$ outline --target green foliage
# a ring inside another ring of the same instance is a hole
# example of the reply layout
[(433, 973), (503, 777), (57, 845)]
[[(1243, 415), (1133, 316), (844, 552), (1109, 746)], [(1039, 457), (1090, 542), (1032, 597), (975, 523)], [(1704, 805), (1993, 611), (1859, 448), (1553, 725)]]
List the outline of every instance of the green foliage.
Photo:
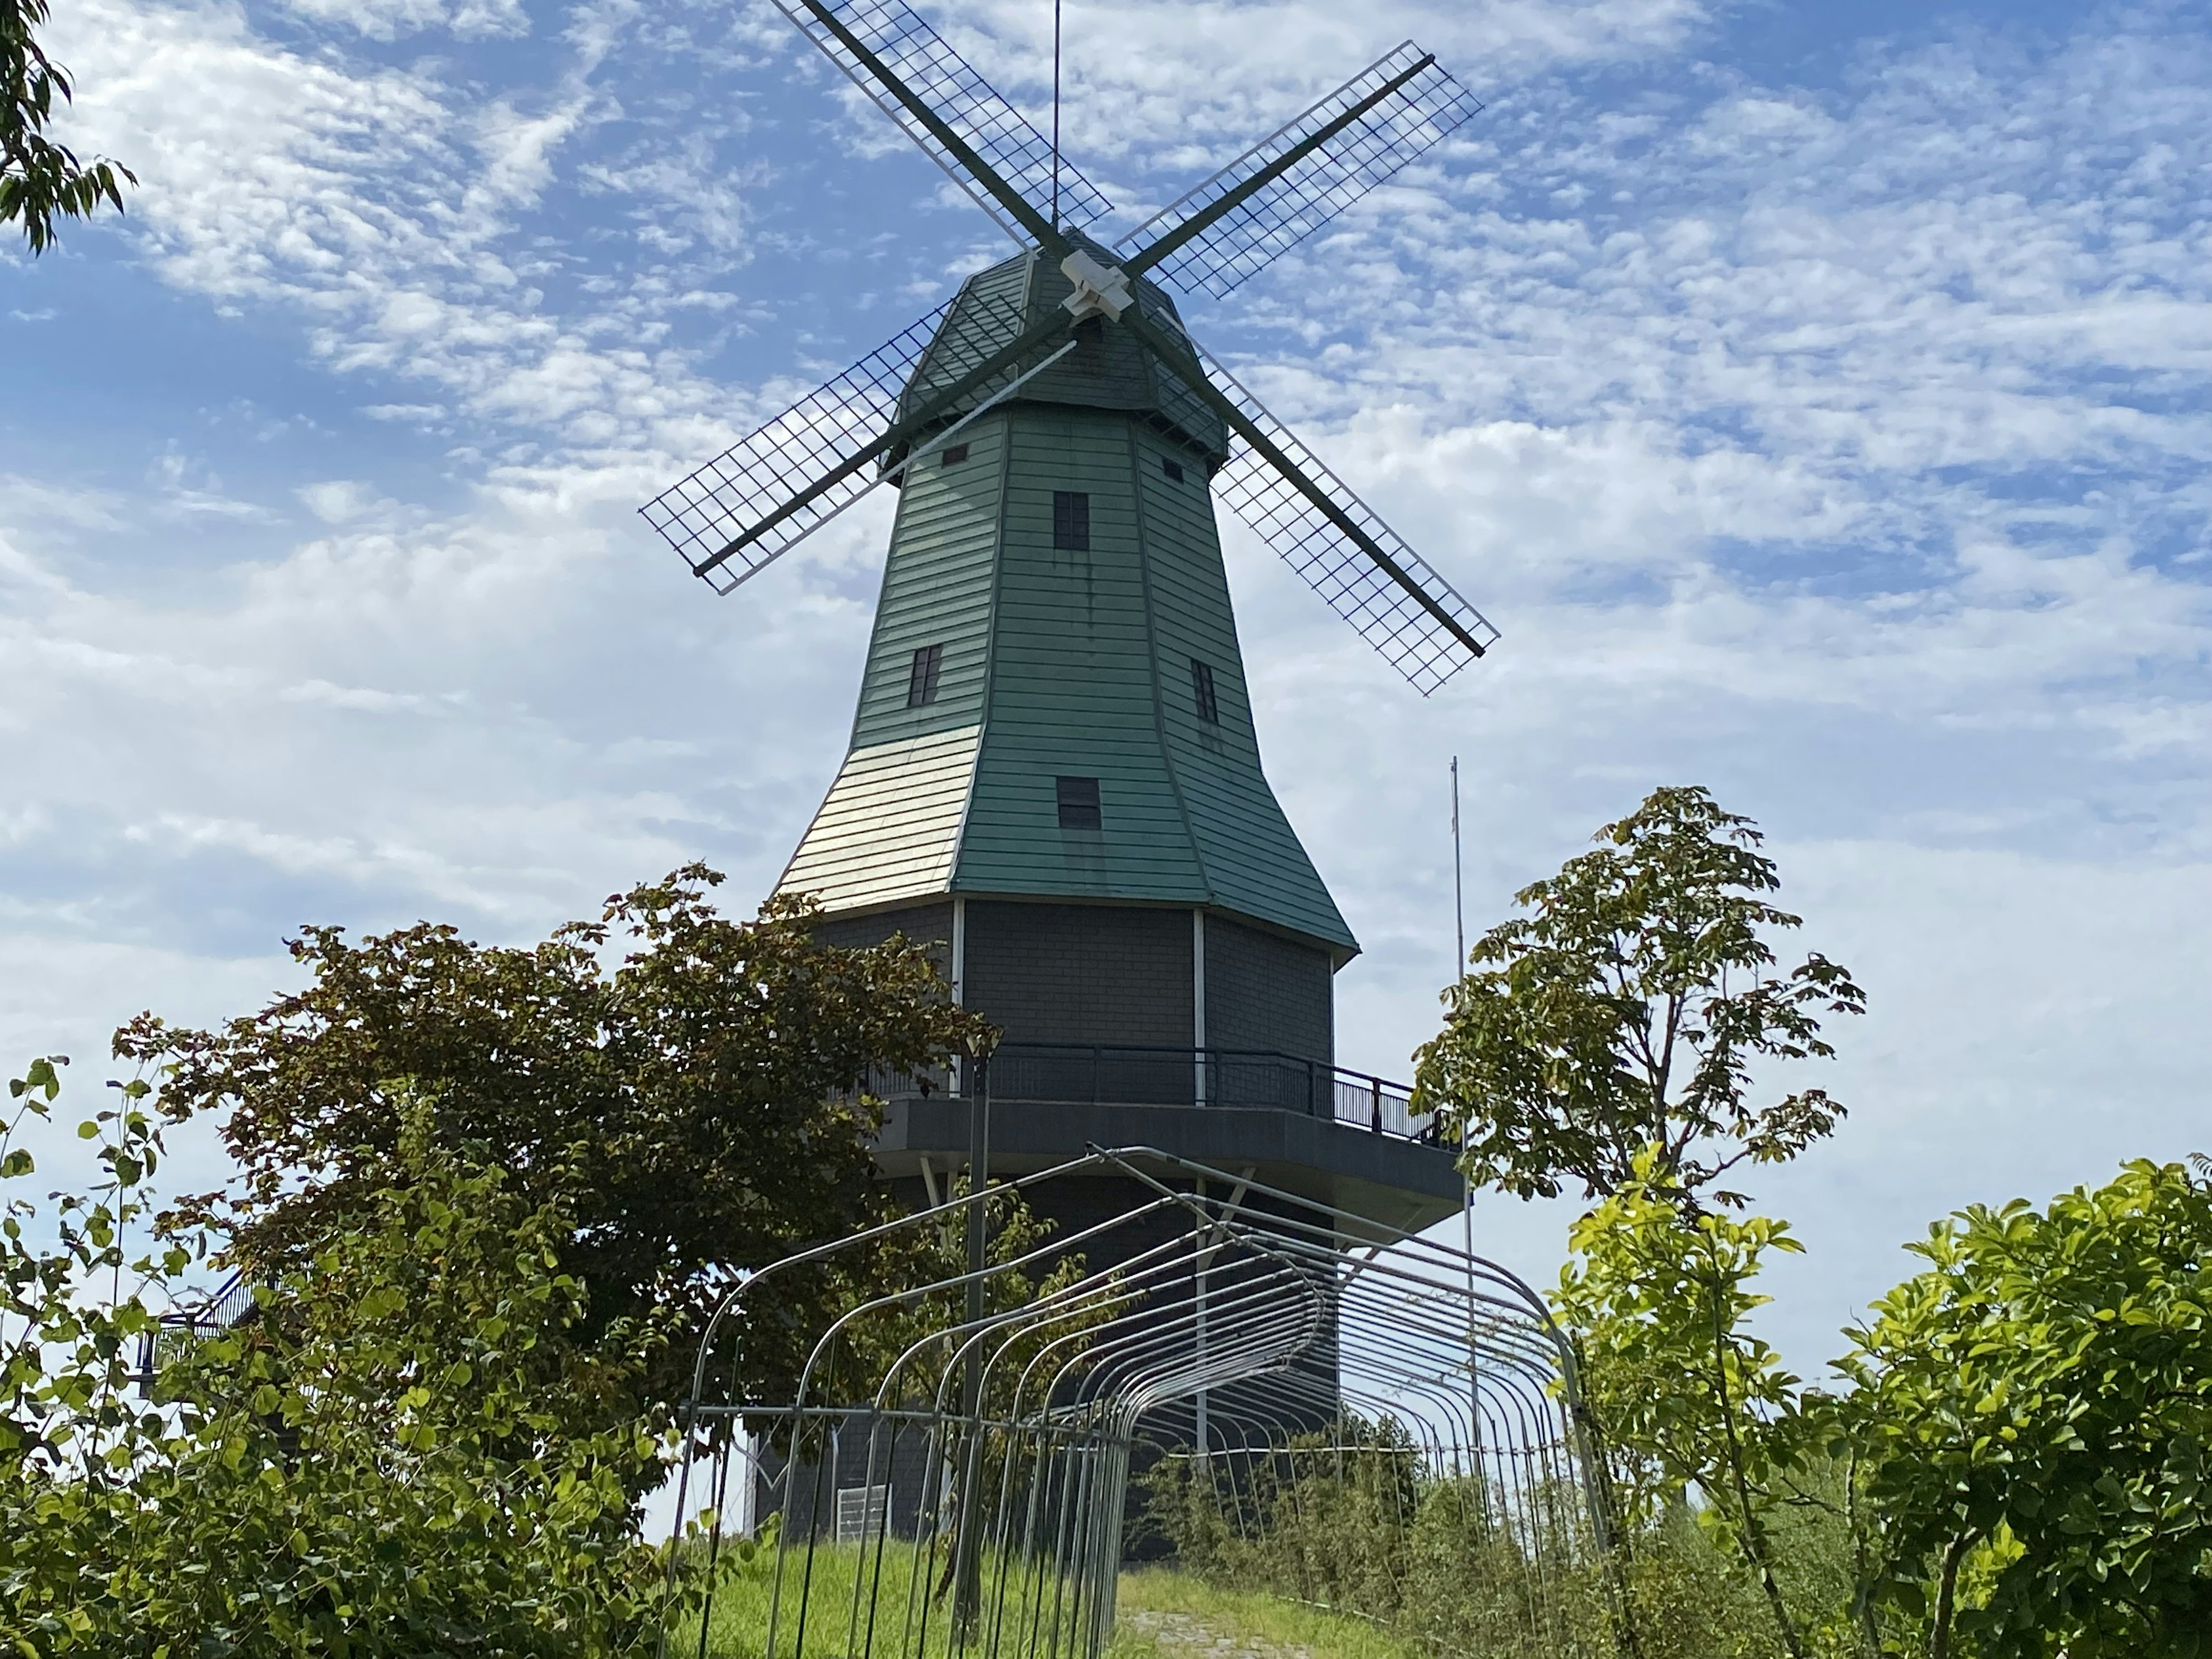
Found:
[[(1293, 1605), (1334, 1607), (1373, 1623), (1378, 1643), (1446, 1656), (1623, 1653), (1638, 1659), (1785, 1659), (1788, 1651), (1759, 1580), (1725, 1529), (1700, 1518), (1687, 1502), (1665, 1503), (1628, 1522), (1620, 1559), (1609, 1565), (1594, 1554), (1572, 1519), (1578, 1500), (1562, 1493), (1548, 1520), (1558, 1549), (1539, 1566), (1486, 1512), (1476, 1482), (1423, 1472), (1395, 1425), (1352, 1423), (1344, 1437), (1310, 1437), (1249, 1471), (1230, 1457), (1168, 1459), (1146, 1477), (1147, 1522), (1173, 1548), (1176, 1572), (1232, 1597), (1273, 1596)], [(1806, 1610), (1805, 1650), (1825, 1659), (1860, 1659), (1858, 1634), (1848, 1618), (1855, 1550), (1838, 1497), (1839, 1471), (1819, 1466), (1798, 1473), (1763, 1517), (1776, 1579), (1790, 1607)], [(1255, 1605), (1248, 1599), (1236, 1611), (1249, 1620)]]
[[(534, 949), (486, 948), (430, 923), (351, 944), (337, 927), (308, 927), (291, 949), (313, 975), (308, 988), (214, 1031), (175, 1029), (144, 1015), (117, 1035), (118, 1054), (169, 1071), (160, 1103), (171, 1116), (216, 1114), (243, 1176), (234, 1189), (183, 1206), (188, 1218), (220, 1223), (229, 1254), (270, 1273), (298, 1270), (359, 1220), (377, 1193), (412, 1178), (400, 1145), (408, 1103), (418, 1103), (437, 1145), (480, 1147), (526, 1204), (556, 1206), (571, 1227), (561, 1255), (587, 1293), (585, 1321), (561, 1340), (623, 1352), (656, 1314), (670, 1316), (628, 1401), (610, 1401), (609, 1424), (679, 1395), (689, 1381), (692, 1342), (729, 1275), (876, 1219), (885, 1201), (868, 1150), (880, 1109), (858, 1089), (880, 1071), (922, 1072), (978, 1033), (980, 1021), (951, 1005), (924, 950), (899, 940), (866, 951), (819, 947), (811, 935), (817, 913), (793, 900), (772, 901), (750, 924), (725, 920), (707, 901), (720, 876), (696, 865), (610, 899), (599, 921), (567, 924)], [(790, 1345), (867, 1280), (866, 1263), (779, 1276), (754, 1307), (748, 1376), (787, 1378), (803, 1351)], [(626, 952), (611, 971), (602, 959), (611, 944)]]
[(0, 0), (0, 223), (20, 222), (34, 257), (54, 241), (55, 216), (88, 218), (104, 199), (122, 210), (119, 179), (137, 185), (136, 176), (120, 164), (101, 157), (82, 164), (72, 151), (47, 136), (57, 94), (65, 104), (74, 96), (66, 70), (49, 59), (36, 40), (36, 31), (50, 16), (48, 0)]
[(1541, 1658), (1604, 1642), (1607, 1615), (1601, 1567), (1579, 1522), (1579, 1496), (1564, 1492), (1539, 1505), (1541, 1552), (1531, 1554), (1535, 1538), (1500, 1527), (1476, 1478), (1429, 1470), (1401, 1423), (1348, 1416), (1328, 1431), (1294, 1437), (1273, 1450), (1166, 1457), (1144, 1477), (1146, 1528), (1173, 1549), (1176, 1568), (1214, 1586), (1355, 1613), (1431, 1652)]
[[(2068, 1193), (2039, 1212), (2024, 1203), (1960, 1212), (1913, 1247), (1929, 1268), (1883, 1297), (1838, 1370), (1850, 1387), (1837, 1396), (1803, 1393), (1770, 1350), (1739, 1326), (1764, 1299), (1747, 1289), (1766, 1250), (1796, 1248), (1778, 1223), (1685, 1212), (1646, 1159), (1632, 1182), (1580, 1222), (1556, 1304), (1578, 1341), (1583, 1392), (1613, 1449), (1636, 1551), (1697, 1504), (1701, 1528), (1736, 1552), (1788, 1647), (2016, 1659), (2133, 1655), (2192, 1659), (2212, 1646), (2212, 1504), (2201, 1470), (2212, 1411), (2212, 1338), (2206, 1323), (2212, 1244), (2212, 1188), (2181, 1167), (2132, 1164), (2108, 1187)], [(1649, 1584), (1654, 1565), (1639, 1554), (1631, 1579)]]
[(2194, 1656), (2212, 1651), (2212, 1498), (2205, 1449), (2212, 1433), (2212, 1188), (2180, 1166), (2133, 1162), (2106, 1186), (2063, 1194), (2039, 1212), (2022, 1202), (1960, 1211), (1911, 1247), (1929, 1267), (1879, 1301), (1843, 1368), (1857, 1387), (1839, 1408), (1840, 1442), (1857, 1449), (1879, 1519), (1875, 1594), (1929, 1632), (1929, 1652), (1943, 1653), (1955, 1632), (1983, 1659)]
[[(1799, 1382), (1767, 1344), (1741, 1328), (1747, 1316), (1771, 1299), (1749, 1289), (1767, 1251), (1801, 1252), (1783, 1221), (1683, 1212), (1677, 1196), (1654, 1184), (1656, 1158), (1649, 1153), (1635, 1165), (1638, 1176), (1576, 1222), (1570, 1231), (1571, 1259), (1551, 1299), (1580, 1354), (1582, 1393), (1610, 1442), (1627, 1455), (1620, 1492), (1632, 1520), (1647, 1523), (1694, 1487), (1713, 1493), (1735, 1488), (1738, 1469), (1754, 1492), (1766, 1492), (1777, 1469), (1795, 1461), (1792, 1428)], [(1716, 1510), (1716, 1525), (1742, 1527), (1741, 1510)]]
[[(1675, 1505), (1628, 1534), (1622, 1574), (1627, 1624), (1635, 1632), (1632, 1652), (1644, 1659), (1784, 1659), (1787, 1651), (1760, 1581), (1727, 1539), (1688, 1505)], [(1810, 1611), (1802, 1638), (1808, 1651), (1827, 1659), (1861, 1659), (1856, 1636), (1842, 1613), (1850, 1602), (1851, 1551), (1849, 1528), (1842, 1515), (1826, 1505), (1790, 1504), (1777, 1509), (1768, 1519), (1768, 1540), (1777, 1580), (1790, 1607)]]
[(1844, 968), (1815, 953), (1782, 975), (1763, 933), (1801, 922), (1763, 900), (1780, 882), (1749, 820), (1723, 811), (1702, 787), (1656, 790), (1633, 814), (1598, 831), (1598, 848), (1515, 896), (1532, 913), (1490, 929), (1469, 952), (1473, 968), (1446, 994), (1446, 1026), (1419, 1054), (1414, 1102), (1462, 1136), (1469, 1177), (1525, 1198), (1557, 1196), (1572, 1176), (1594, 1197), (1630, 1181), (1636, 1156), (1656, 1144), (1660, 1176), (1692, 1197), (1742, 1161), (1783, 1162), (1831, 1132), (1844, 1109), (1816, 1087), (1761, 1107), (1747, 1103), (1753, 1061), (1828, 1057), (1819, 1016), (1861, 1012), (1864, 996)]
[(1799, 1653), (1802, 1638), (1781, 1590), (1768, 1538), (1768, 1517), (1779, 1499), (1778, 1476), (1802, 1461), (1796, 1379), (1766, 1344), (1742, 1329), (1745, 1317), (1771, 1299), (1748, 1289), (1766, 1251), (1801, 1249), (1781, 1221), (1686, 1210), (1681, 1195), (1664, 1184), (1659, 1147), (1638, 1156), (1630, 1181), (1576, 1223), (1569, 1237), (1576, 1256), (1565, 1269), (1553, 1304), (1577, 1342), (1583, 1398), (1616, 1455), (1617, 1481), (1632, 1525), (1648, 1525), (1695, 1490), (1708, 1500), (1701, 1516), (1725, 1537), (1761, 1584), (1785, 1648)]
[(1352, 1415), (1331, 1430), (1293, 1437), (1279, 1449), (1244, 1456), (1227, 1453), (1167, 1458), (1152, 1471), (1147, 1484), (1148, 1519), (1173, 1545), (1182, 1566), (1214, 1578), (1390, 1620), (1400, 1612), (1406, 1565), (1401, 1551), (1346, 1548), (1350, 1539), (1406, 1540), (1426, 1494), (1419, 1454), (1403, 1425), (1390, 1419), (1371, 1422)]
[[(171, 1351), (150, 1378), (135, 1374), (143, 1339), (209, 1238), (200, 1229), (153, 1238), (160, 1255), (130, 1257), (129, 1240), (143, 1231), (161, 1140), (134, 1083), (119, 1108), (87, 1126), (102, 1144), (105, 1184), (60, 1203), (52, 1248), (31, 1243), (32, 1203), (10, 1195), (0, 1249), (8, 1293), (0, 1335), (0, 1641), (33, 1659), (67, 1655), (610, 1655), (634, 1650), (659, 1603), (659, 1559), (633, 1538), (629, 1497), (666, 1449), (634, 1425), (598, 1429), (603, 1397), (629, 1385), (636, 1356), (581, 1358), (558, 1340), (583, 1314), (583, 1291), (557, 1261), (570, 1218), (523, 1200), (496, 1170), (446, 1152), (411, 1115), (397, 1153), (409, 1179), (366, 1195), (356, 1227), (267, 1291), (246, 1324)], [(14, 1086), (19, 1105), (44, 1116), (58, 1090), (52, 1066), (41, 1061)], [(27, 1161), (0, 1142), (0, 1164), (12, 1183), (29, 1173)]]

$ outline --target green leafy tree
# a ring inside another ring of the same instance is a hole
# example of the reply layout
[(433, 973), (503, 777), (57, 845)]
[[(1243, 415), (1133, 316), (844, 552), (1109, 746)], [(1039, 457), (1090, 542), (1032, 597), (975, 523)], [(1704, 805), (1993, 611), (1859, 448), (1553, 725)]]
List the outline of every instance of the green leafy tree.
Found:
[(0, 0), (0, 223), (21, 222), (32, 252), (38, 255), (53, 242), (55, 217), (89, 218), (104, 199), (122, 210), (120, 181), (138, 182), (126, 167), (103, 157), (82, 163), (71, 150), (48, 136), (57, 95), (66, 104), (74, 95), (66, 71), (46, 56), (35, 32), (50, 16), (48, 0)]
[(1598, 831), (1596, 848), (1517, 893), (1516, 903), (1530, 912), (1489, 930), (1470, 951), (1470, 970), (1448, 992), (1445, 1028), (1419, 1052), (1414, 1102), (1461, 1135), (1469, 1177), (1525, 1198), (1557, 1196), (1572, 1178), (1592, 1197), (1621, 1187), (1647, 1146), (1658, 1148), (1653, 1176), (1691, 1202), (1741, 1162), (1783, 1162), (1831, 1132), (1844, 1109), (1817, 1087), (1760, 1106), (1749, 1100), (1755, 1063), (1830, 1056), (1820, 1016), (1862, 1012), (1864, 996), (1844, 968), (1815, 953), (1784, 974), (1766, 936), (1801, 922), (1765, 901), (1780, 880), (1751, 821), (1723, 811), (1702, 787), (1657, 789), (1632, 815)]
[[(638, 1356), (580, 1358), (559, 1339), (583, 1314), (582, 1289), (557, 1261), (570, 1218), (522, 1200), (497, 1170), (441, 1149), (414, 1115), (398, 1150), (409, 1179), (367, 1196), (356, 1226), (265, 1294), (257, 1317), (205, 1341), (162, 1344), (150, 1376), (138, 1371), (141, 1341), (213, 1240), (203, 1228), (159, 1237), (147, 1231), (160, 1135), (135, 1085), (121, 1106), (85, 1127), (100, 1140), (107, 1176), (94, 1191), (62, 1199), (48, 1248), (29, 1242), (37, 1212), (11, 1192), (0, 1250), (9, 1297), (0, 1314), (0, 1645), (34, 1659), (74, 1656), (421, 1656), (493, 1653), (584, 1659), (632, 1651), (650, 1635), (659, 1603), (662, 1559), (634, 1537), (629, 1495), (667, 1449), (635, 1423), (604, 1425), (599, 1403)], [(45, 1115), (59, 1088), (52, 1065), (42, 1061), (15, 1084), (18, 1108)], [(0, 1150), (8, 1190), (32, 1174), (21, 1148)]]
[[(623, 1351), (648, 1326), (661, 1340), (627, 1401), (610, 1401), (610, 1422), (689, 1389), (694, 1337), (728, 1275), (876, 1218), (885, 1200), (869, 1152), (880, 1108), (860, 1091), (881, 1072), (924, 1073), (983, 1028), (950, 1001), (925, 950), (902, 941), (861, 951), (818, 946), (807, 904), (773, 900), (751, 923), (724, 919), (707, 901), (720, 876), (695, 865), (611, 898), (599, 921), (568, 924), (533, 949), (486, 948), (429, 923), (352, 943), (336, 927), (307, 928), (291, 950), (313, 976), (307, 988), (216, 1030), (178, 1030), (145, 1015), (118, 1034), (118, 1054), (167, 1073), (159, 1103), (173, 1117), (216, 1114), (242, 1175), (232, 1188), (182, 1206), (186, 1219), (221, 1222), (227, 1253), (263, 1275), (302, 1270), (411, 1171), (400, 1144), (411, 1105), (439, 1146), (477, 1148), (532, 1208), (556, 1206), (571, 1228), (560, 1255), (586, 1291), (583, 1321), (562, 1340)], [(852, 1287), (822, 1273), (780, 1276), (744, 1358), (758, 1371), (792, 1364), (771, 1336), (816, 1328)]]
[(2182, 1166), (2135, 1162), (2100, 1188), (2075, 1188), (2038, 1212), (2022, 1201), (1960, 1210), (1910, 1247), (1929, 1267), (1881, 1299), (1841, 1368), (1857, 1384), (1845, 1414), (1878, 1516), (1875, 1595), (1926, 1631), (1929, 1659), (1946, 1659), (1960, 1640), (1982, 1659), (2197, 1659), (2212, 1644), (2212, 1187)]
[(1771, 1299), (1748, 1289), (1768, 1251), (1796, 1252), (1802, 1248), (1779, 1220), (1689, 1211), (1662, 1176), (1660, 1150), (1653, 1146), (1635, 1159), (1629, 1180), (1576, 1223), (1570, 1237), (1574, 1253), (1551, 1300), (1579, 1352), (1584, 1401), (1612, 1448), (1631, 1523), (1650, 1528), (1692, 1487), (1706, 1500), (1699, 1517), (1724, 1537), (1757, 1580), (1784, 1648), (1796, 1659), (1806, 1652), (1799, 1620), (1784, 1596), (1771, 1535), (1771, 1513), (1785, 1497), (1781, 1478), (1803, 1458), (1797, 1380), (1765, 1342), (1743, 1329), (1745, 1317)]

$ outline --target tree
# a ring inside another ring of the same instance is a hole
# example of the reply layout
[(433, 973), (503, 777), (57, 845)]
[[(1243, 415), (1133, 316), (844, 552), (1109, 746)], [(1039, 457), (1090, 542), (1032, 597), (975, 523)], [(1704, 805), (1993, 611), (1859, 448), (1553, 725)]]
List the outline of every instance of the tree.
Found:
[[(223, 1138), (243, 1173), (232, 1189), (184, 1206), (186, 1218), (222, 1222), (229, 1255), (262, 1273), (301, 1270), (365, 1214), (374, 1195), (409, 1179), (399, 1150), (408, 1103), (418, 1102), (438, 1145), (478, 1147), (527, 1204), (560, 1206), (572, 1230), (560, 1254), (586, 1290), (586, 1315), (573, 1340), (623, 1346), (656, 1313), (666, 1340), (638, 1382), (645, 1399), (668, 1402), (689, 1390), (692, 1337), (727, 1276), (875, 1218), (885, 1200), (870, 1157), (879, 1109), (860, 1089), (884, 1072), (923, 1073), (982, 1028), (950, 1000), (923, 948), (899, 941), (862, 951), (817, 945), (810, 906), (776, 899), (750, 924), (723, 919), (706, 898), (721, 877), (696, 865), (609, 899), (600, 921), (565, 925), (533, 949), (486, 948), (429, 923), (350, 944), (336, 927), (309, 927), (291, 948), (313, 976), (308, 988), (215, 1031), (178, 1030), (145, 1015), (117, 1035), (118, 1054), (167, 1070), (160, 1104), (173, 1117), (223, 1113)], [(773, 1331), (815, 1328), (807, 1310), (842, 1293), (825, 1273), (781, 1275), (747, 1363), (774, 1364)], [(611, 972), (601, 954), (611, 940), (631, 947)]]
[[(1448, 991), (1445, 1028), (1417, 1054), (1415, 1109), (1431, 1109), (1463, 1140), (1462, 1166), (1473, 1180), (1526, 1198), (1557, 1196), (1571, 1176), (1593, 1197), (1620, 1188), (1647, 1146), (1658, 1148), (1651, 1178), (1694, 1207), (1702, 1191), (1739, 1163), (1784, 1161), (1832, 1131), (1844, 1109), (1815, 1087), (1761, 1107), (1747, 1103), (1754, 1061), (1831, 1056), (1819, 1017), (1863, 1012), (1863, 994), (1844, 968), (1815, 953), (1782, 975), (1764, 933), (1797, 927), (1801, 920), (1764, 902), (1780, 880), (1751, 821), (1722, 811), (1703, 787), (1657, 789), (1632, 815), (1598, 831), (1597, 848), (1516, 894), (1516, 903), (1534, 912), (1491, 928), (1469, 952), (1474, 969)], [(1740, 1194), (1713, 1192), (1716, 1201), (1741, 1202)]]
[(1878, 1510), (1876, 1597), (1926, 1629), (1929, 1659), (1945, 1659), (1962, 1636), (1982, 1659), (2193, 1659), (2212, 1650), (2212, 1186), (2183, 1167), (2139, 1161), (2100, 1189), (2075, 1188), (2039, 1212), (2022, 1201), (1960, 1210), (1911, 1247), (1929, 1267), (1881, 1298), (1840, 1368), (1856, 1383), (1845, 1419)]
[[(557, 1261), (571, 1224), (555, 1206), (530, 1207), (496, 1170), (442, 1150), (412, 1111), (398, 1155), (407, 1181), (368, 1195), (358, 1224), (264, 1295), (258, 1317), (204, 1341), (162, 1344), (150, 1376), (137, 1369), (156, 1309), (184, 1291), (182, 1276), (216, 1241), (198, 1227), (149, 1239), (155, 1253), (132, 1257), (131, 1240), (144, 1239), (161, 1138), (135, 1084), (120, 1106), (82, 1127), (100, 1140), (107, 1177), (91, 1193), (64, 1195), (49, 1249), (29, 1244), (30, 1202), (10, 1198), (0, 1252), (0, 1645), (33, 1658), (182, 1654), (441, 1656), (480, 1652), (586, 1659), (633, 1650), (659, 1609), (663, 1559), (635, 1540), (630, 1494), (660, 1469), (666, 1443), (635, 1423), (599, 1425), (599, 1401), (637, 1354), (578, 1360), (558, 1339), (583, 1313), (582, 1290)], [(59, 1088), (52, 1064), (40, 1060), (14, 1085), (18, 1108), (45, 1116)], [(28, 1156), (0, 1139), (0, 1192), (31, 1175)]]
[(100, 156), (82, 164), (70, 149), (46, 136), (57, 93), (65, 104), (74, 98), (67, 72), (48, 58), (34, 35), (51, 14), (48, 0), (0, 0), (0, 223), (21, 222), (34, 257), (54, 241), (53, 221), (57, 216), (88, 219), (104, 199), (122, 211), (119, 179), (136, 185), (137, 177), (119, 163)]
[(1680, 1194), (1665, 1186), (1656, 1145), (1637, 1158), (1629, 1180), (1575, 1223), (1571, 1260), (1551, 1300), (1576, 1340), (1584, 1401), (1612, 1449), (1631, 1521), (1649, 1526), (1693, 1487), (1707, 1500), (1700, 1517), (1721, 1533), (1757, 1580), (1786, 1650), (1802, 1659), (1804, 1640), (1778, 1583), (1768, 1519), (1781, 1474), (1802, 1459), (1797, 1382), (1766, 1343), (1742, 1330), (1744, 1318), (1771, 1299), (1747, 1289), (1767, 1251), (1796, 1252), (1802, 1248), (1778, 1220), (1686, 1212)]

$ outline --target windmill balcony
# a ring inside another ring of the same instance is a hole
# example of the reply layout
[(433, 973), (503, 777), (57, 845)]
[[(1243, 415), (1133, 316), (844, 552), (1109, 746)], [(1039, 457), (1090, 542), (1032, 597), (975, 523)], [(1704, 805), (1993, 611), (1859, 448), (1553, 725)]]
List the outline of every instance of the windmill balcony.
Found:
[[(1422, 1145), (1441, 1145), (1434, 1115), (1413, 1113), (1407, 1085), (1321, 1061), (1278, 1052), (1053, 1042), (1003, 1044), (991, 1060), (990, 1092), (994, 1107), (1091, 1105), (1173, 1106), (1285, 1111)], [(957, 1075), (884, 1073), (870, 1078), (865, 1091), (891, 1104), (921, 1099), (963, 1099), (964, 1091)]]
[[(1454, 1153), (1430, 1115), (1413, 1115), (1406, 1086), (1319, 1060), (1275, 1051), (1016, 1041), (1001, 1045), (990, 1063), (989, 1169), (995, 1178), (1031, 1173), (1096, 1147), (1148, 1148), (1172, 1158), (1246, 1171), (1255, 1180), (1411, 1232), (1455, 1212), (1463, 1193)], [(889, 1074), (870, 1079), (867, 1092), (886, 1103), (875, 1153), (879, 1170), (917, 1204), (944, 1190), (941, 1182), (966, 1166), (972, 1106), (957, 1074), (926, 1078)]]

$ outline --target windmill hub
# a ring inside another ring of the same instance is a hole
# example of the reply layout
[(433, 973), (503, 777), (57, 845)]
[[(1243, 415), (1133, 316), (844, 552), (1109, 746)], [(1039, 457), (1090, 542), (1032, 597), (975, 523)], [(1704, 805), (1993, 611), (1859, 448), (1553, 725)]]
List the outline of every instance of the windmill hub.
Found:
[(1080, 322), (1099, 315), (1117, 322), (1133, 301), (1128, 276), (1118, 267), (1107, 267), (1080, 247), (1062, 260), (1060, 269), (1074, 286), (1074, 290), (1062, 304), (1074, 319)]

